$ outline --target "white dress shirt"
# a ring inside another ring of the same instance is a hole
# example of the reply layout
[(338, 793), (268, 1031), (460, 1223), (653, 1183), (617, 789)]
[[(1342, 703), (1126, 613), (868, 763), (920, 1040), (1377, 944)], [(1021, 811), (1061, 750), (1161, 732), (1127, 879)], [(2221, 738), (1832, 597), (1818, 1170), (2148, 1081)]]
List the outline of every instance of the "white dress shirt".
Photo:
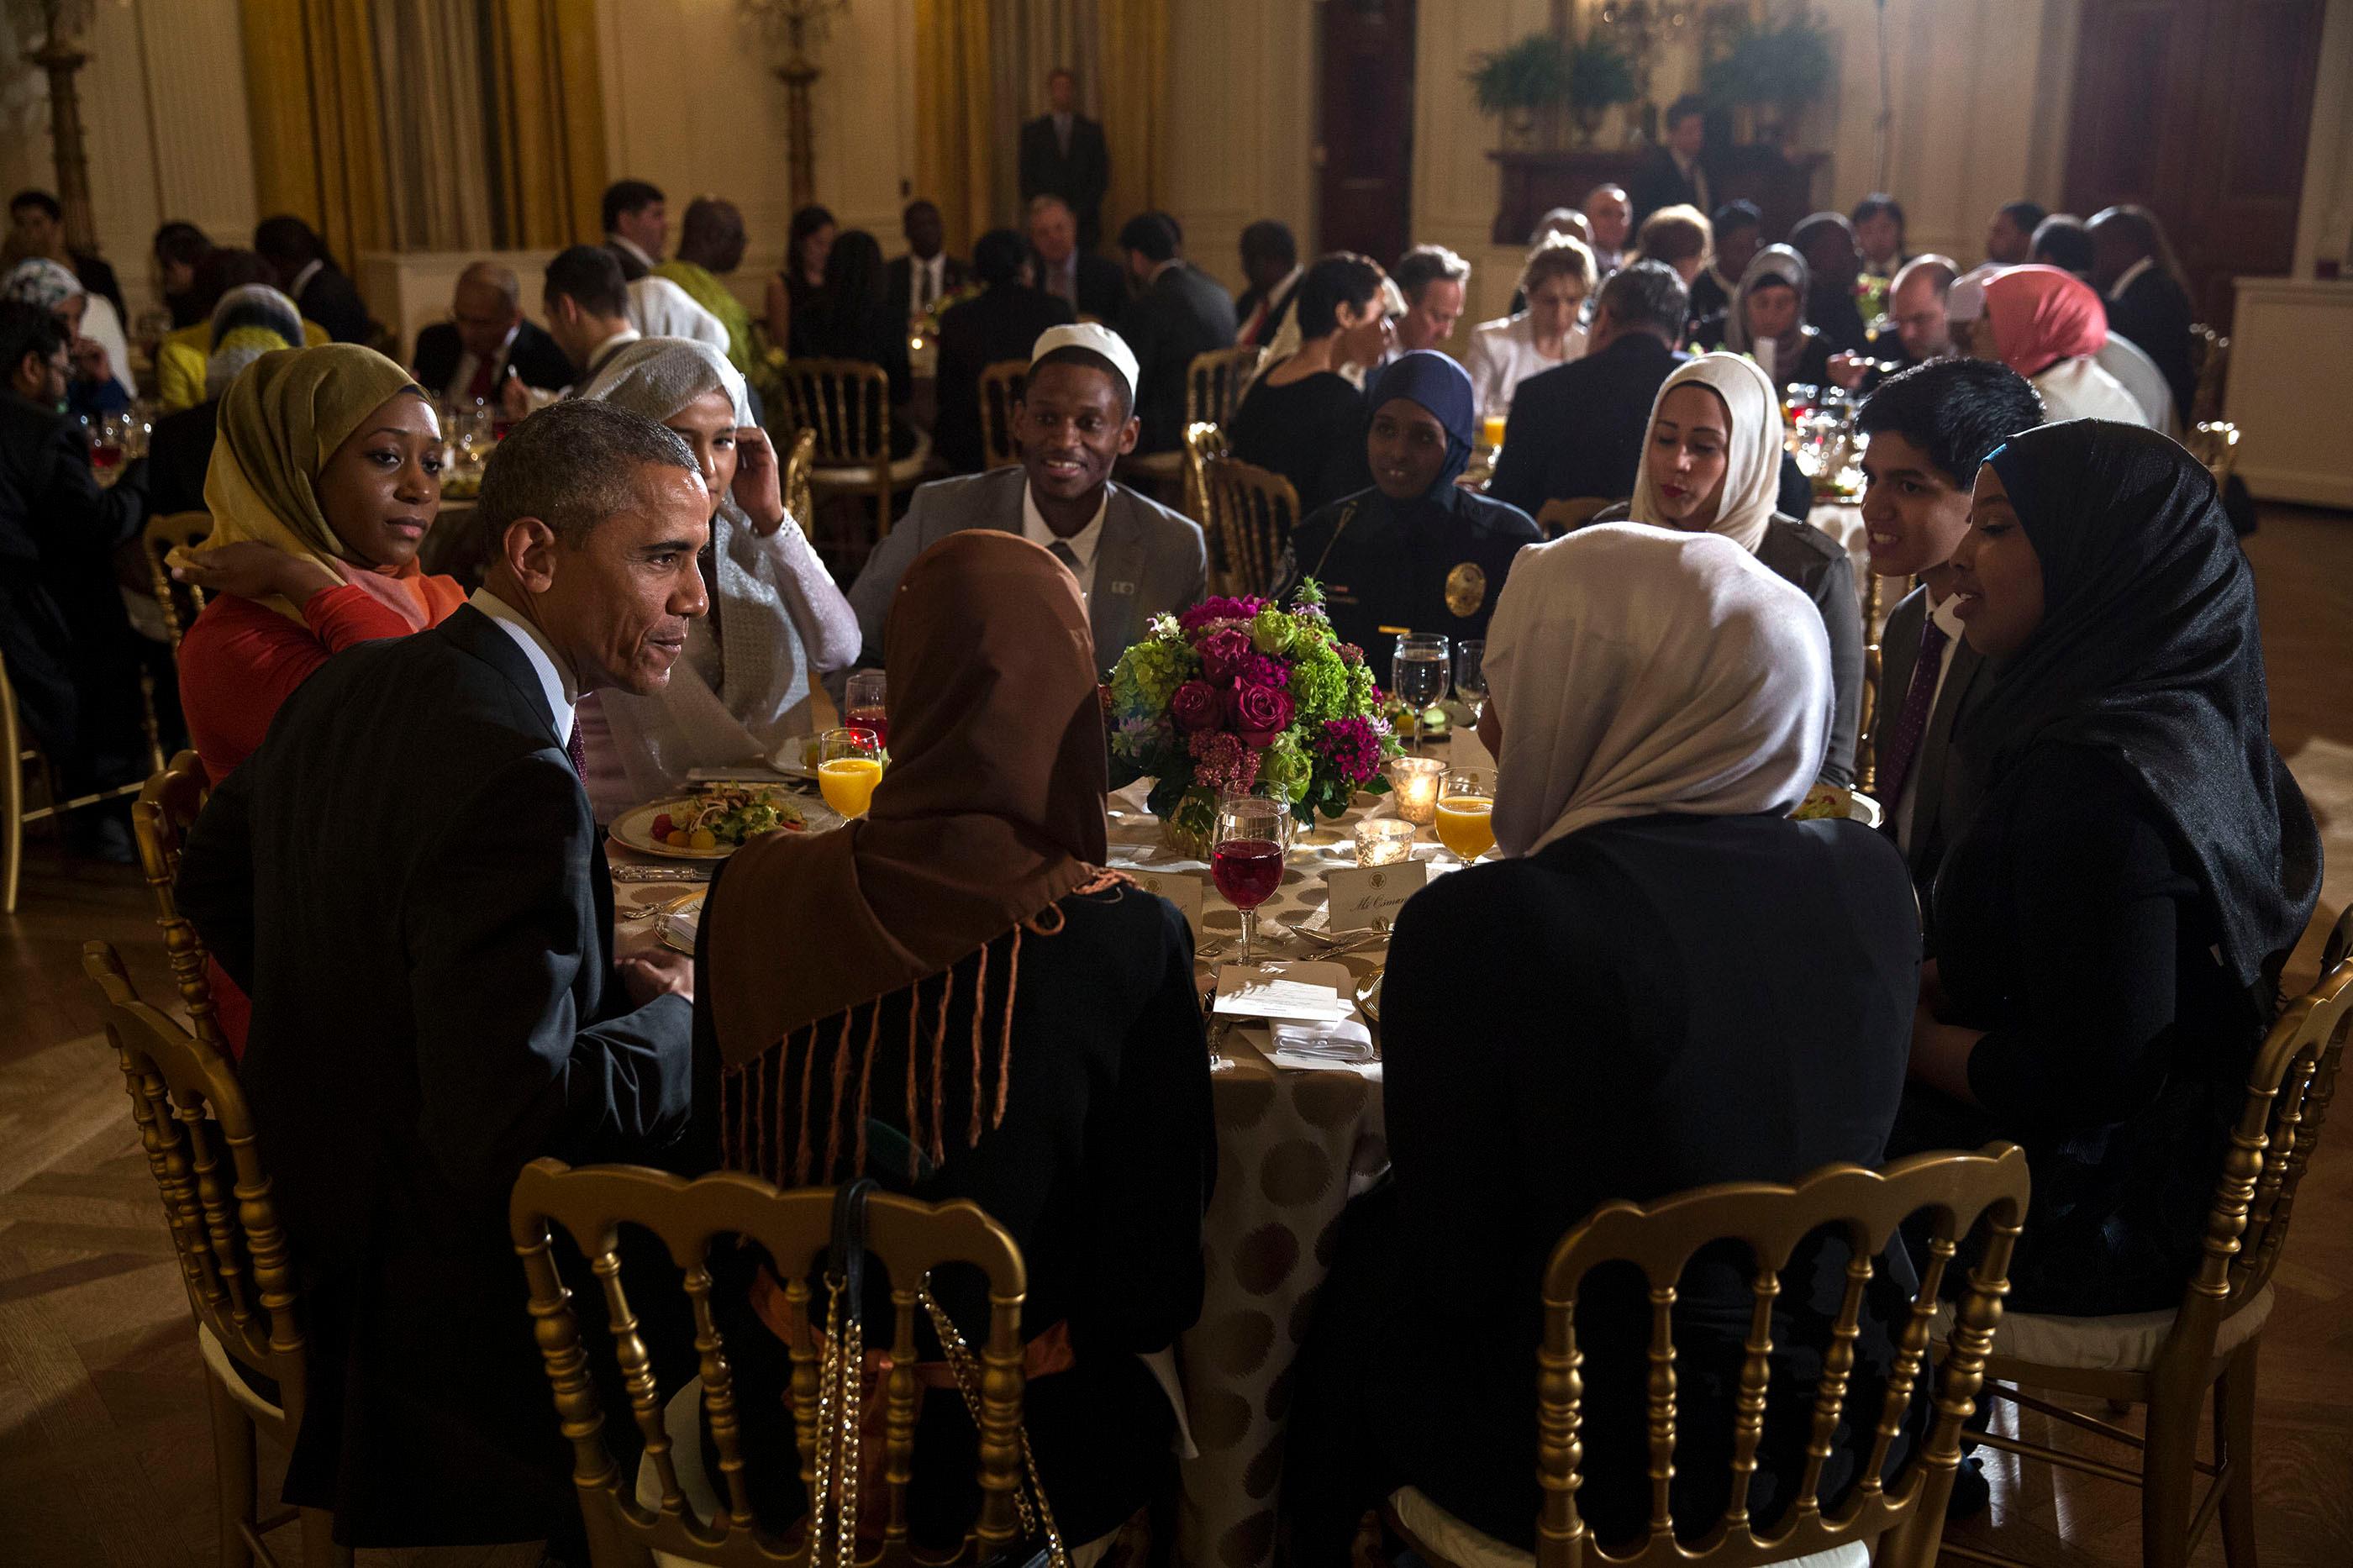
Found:
[(2106, 292), (2105, 298), (2109, 300), (2119, 300), (2128, 288), (2144, 273), (2152, 269), (2155, 264), (2154, 258), (2144, 256), (2121, 273)]
[(1703, 215), (1710, 215), (1714, 211), (1708, 180), (1697, 156), (1687, 156), (1671, 148), (1670, 154), (1680, 175), (1692, 188), (1694, 195), (1694, 205)]
[(2152, 416), (2123, 384), (2088, 355), (2061, 360), (2030, 380), (2045, 405), (2046, 422), (2054, 424), (2075, 418), (2094, 418), (2146, 426), (2152, 426)]
[(906, 311), (910, 321), (922, 318), (944, 294), (944, 270), (945, 254), (944, 250), (927, 260), (909, 253), (909, 289)]
[(1096, 561), (1108, 505), (1109, 487), (1105, 488), (1096, 513), (1083, 529), (1067, 538), (1055, 534), (1037, 507), (1026, 480), (1023, 494), (1023, 538), (1050, 551), (1058, 543), (1067, 546), (1078, 563), (1072, 569), (1084, 599), (1092, 596)]
[(478, 588), (468, 601), (472, 606), (490, 617), (513, 639), (532, 666), (542, 685), (554, 721), (559, 746), (568, 747), (575, 718), (575, 710), (581, 695), (575, 679), (538, 627), (487, 588)]
[[(1927, 709), (1931, 722), (1962, 635), (1963, 624), (1957, 616), (1957, 595), (1948, 594), (1942, 603), (1932, 606), (1927, 619), (1944, 632), (1946, 639)], [(1916, 751), (1894, 808), (1896, 841), (1908, 857), (1912, 847), (1911, 828), (1920, 773), (1919, 754)], [(1897, 706), (1900, 711), (1903, 700), (1899, 697)], [(1924, 730), (1923, 748), (1926, 742)]]
[(1587, 329), (1573, 326), (1564, 337), (1561, 359), (1546, 358), (1536, 348), (1531, 314), (1525, 312), (1481, 323), (1472, 330), (1470, 345), (1462, 362), (1472, 382), (1477, 411), (1482, 415), (1507, 415), (1517, 385), (1531, 376), (1582, 357), (1587, 339)]

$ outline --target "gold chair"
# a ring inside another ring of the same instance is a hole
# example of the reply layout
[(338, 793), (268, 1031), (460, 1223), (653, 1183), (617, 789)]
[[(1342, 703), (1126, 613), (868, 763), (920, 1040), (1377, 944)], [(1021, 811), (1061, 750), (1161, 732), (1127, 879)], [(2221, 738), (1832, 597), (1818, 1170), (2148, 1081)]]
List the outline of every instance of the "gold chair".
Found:
[[(209, 512), (199, 510), (159, 516), (149, 521), (142, 531), (142, 549), (153, 593), (173, 649), (176, 655), (186, 627), (204, 608), (206, 597), (201, 588), (192, 584), (175, 584), (164, 559), (174, 548), (192, 547), (207, 540), (214, 525)], [(183, 599), (191, 607), (184, 611)]]
[(1267, 350), (1255, 345), (1212, 351), (1196, 355), (1189, 363), (1187, 374), (1187, 423), (1229, 424), (1245, 389), (1263, 361)]
[(812, 429), (803, 428), (794, 433), (787, 443), (780, 471), (780, 489), (786, 510), (806, 536), (812, 533), (814, 503), (812, 483), (817, 437)]
[[(4, 658), (0, 658), (0, 913), (13, 914), (16, 908), (21, 877), (24, 827), (26, 823), (60, 817), (66, 813), (138, 793), (144, 785), (133, 783), (71, 797), (64, 795), (55, 773), (38, 748), (29, 744), (20, 729), (17, 700)], [(47, 804), (26, 806), (26, 770), (28, 763), (39, 769)], [(153, 719), (151, 708), (147, 719), (150, 745), (153, 744)]]
[[(1590, 1214), (1554, 1248), (1544, 1279), (1545, 1337), (1537, 1358), (1539, 1512), (1534, 1563), (1545, 1568), (1697, 1568), (1775, 1563), (1841, 1549), (1856, 1557), (1873, 1542), (1881, 1568), (1929, 1568), (1936, 1561), (1965, 1416), (1969, 1413), (2000, 1313), (2010, 1256), (2026, 1209), (2029, 1183), (2023, 1151), (2000, 1143), (1981, 1152), (1916, 1155), (1878, 1171), (1832, 1164), (1790, 1185), (1741, 1183), (1703, 1187), (1645, 1205), (1612, 1202)], [(1622, 1555), (1604, 1552), (1577, 1511), (1583, 1388), (1575, 1314), (1580, 1286), (1595, 1268), (1629, 1263), (1642, 1270), (1652, 1308), (1649, 1391), (1650, 1515), (1646, 1534)], [(1696, 1252), (1725, 1240), (1741, 1244), (1755, 1261), (1754, 1307), (1735, 1415), (1730, 1508), (1695, 1549), (1677, 1541), (1670, 1508), (1676, 1420), (1673, 1319), (1677, 1284)], [(1801, 1242), (1823, 1226), (1841, 1230), (1855, 1253), (1811, 1412), (1810, 1461), (1789, 1510), (1769, 1540), (1746, 1510), (1747, 1485), (1764, 1429), (1778, 1276)], [(1820, 1473), (1846, 1406), (1851, 1351), (1873, 1263), (1912, 1215), (1925, 1215), (1932, 1231), (1916, 1295), (1901, 1322), (1889, 1324), (1896, 1350), (1883, 1400), (1867, 1413), (1876, 1436), (1848, 1498), (1834, 1513), (1820, 1508)], [(1962, 1331), (1943, 1360), (1928, 1430), (1891, 1481), (1880, 1479), (1929, 1354), (1931, 1324), (1947, 1265), (1982, 1215), (1989, 1221), (1986, 1246), (1958, 1300)], [(1531, 1559), (1458, 1521), (1410, 1487), (1390, 1498), (1388, 1523), (1438, 1568), (1497, 1568)]]
[(1223, 543), (1228, 574), (1240, 592), (1262, 595), (1276, 586), (1274, 579), (1302, 514), (1297, 496), (1290, 481), (1280, 475), (1225, 456), (1205, 461), (1208, 515), (1215, 518)]
[[(107, 942), (90, 942), (84, 948), (84, 969), (107, 999), (107, 1034), (118, 1055), (148, 1161), (161, 1194), (185, 1285), (206, 1374), (215, 1450), (220, 1564), (280, 1563), (264, 1537), (299, 1515), (303, 1564), (350, 1564), (353, 1554), (332, 1542), (329, 1514), (300, 1508), (266, 1519), (259, 1516), (255, 1447), (257, 1431), (287, 1448), (300, 1427), (307, 1386), (307, 1348), (299, 1320), (296, 1268), (278, 1218), (248, 1109), (227, 1059), (136, 997), (118, 954)], [(275, 1399), (248, 1373), (275, 1381)]]
[(206, 971), (205, 947), (192, 926), (177, 909), (174, 886), (183, 845), (209, 793), (209, 783), (195, 752), (183, 751), (145, 784), (132, 808), (132, 827), (142, 871), (154, 897), (167, 956), (191, 1028), (197, 1039), (227, 1058), (233, 1055), (216, 1017)]
[[(575, 1447), (575, 1478), (595, 1568), (642, 1567), (648, 1561), (816, 1568), (807, 1531), (786, 1542), (760, 1532), (753, 1520), (726, 1349), (711, 1309), (710, 1250), (742, 1240), (761, 1247), (787, 1276), (783, 1281), (793, 1372), (789, 1387), (805, 1486), (813, 1478), (819, 1433), (824, 1335), (809, 1324), (810, 1275), (822, 1269), (835, 1224), (836, 1189), (782, 1190), (744, 1173), (719, 1173), (691, 1181), (628, 1165), (574, 1169), (544, 1157), (522, 1170), (511, 1197), (510, 1229), (529, 1285), (529, 1305), (565, 1431)], [(884, 1467), (889, 1521), (877, 1554), (859, 1559), (860, 1568), (943, 1568), (947, 1563), (984, 1562), (1004, 1552), (1018, 1533), (1023, 1363), (1019, 1320), (1026, 1291), (1026, 1268), (1011, 1237), (969, 1200), (934, 1205), (877, 1193), (866, 1204), (868, 1260), (888, 1271), (894, 1325), (881, 1393), (886, 1403)], [(977, 1353), (980, 1514), (955, 1559), (918, 1558), (908, 1535), (906, 1497), (913, 1474), (918, 1409), (917, 1290), (934, 1268), (967, 1263), (987, 1276), (991, 1310), (987, 1343)], [(551, 1222), (568, 1233), (598, 1275), (613, 1323), (633, 1321), (615, 1237), (624, 1223), (653, 1234), (682, 1270), (696, 1324), (701, 1374), (665, 1401), (643, 1344), (632, 1332), (615, 1338), (616, 1353), (645, 1445), (639, 1479), (624, 1478), (602, 1437), (603, 1417), (565, 1286), (551, 1256)], [(700, 1478), (700, 1415), (705, 1415), (722, 1463), (716, 1486)]]
[(888, 534), (891, 525), (894, 492), (916, 483), (929, 460), (928, 440), (920, 440), (913, 454), (895, 461), (891, 457), (892, 426), (889, 377), (881, 366), (859, 360), (810, 359), (786, 361), (777, 373), (790, 426), (815, 433), (810, 483), (815, 500), (839, 494), (871, 494), (877, 510), (877, 539)]
[(2209, 325), (2199, 323), (2190, 327), (2190, 349), (2195, 381), (2191, 408), (2181, 411), (2184, 426), (2221, 419), (2232, 339)]
[(1201, 524), (1205, 533), (1211, 580), (1222, 585), (1228, 582), (1229, 567), (1221, 532), (1211, 516), (1207, 479), (1207, 463), (1228, 456), (1229, 447), (1221, 426), (1207, 422), (1188, 423), (1185, 437), (1187, 514)]
[(1556, 498), (1546, 500), (1535, 518), (1543, 538), (1552, 540), (1580, 528), (1614, 503), (1609, 497), (1581, 497), (1568, 499)]
[(2184, 445), (2210, 471), (2219, 492), (2225, 487), (2235, 467), (2240, 433), (2234, 424), (2217, 421), (2201, 421), (2189, 427)]
[[(2295, 1200), (2326, 1118), (2353, 1007), (2353, 968), (2340, 953), (2315, 988), (2285, 1009), (2257, 1054), (2209, 1215), (2202, 1256), (2177, 1309), (2093, 1318), (2010, 1313), (1996, 1331), (1986, 1367), (1987, 1394), (2139, 1451), (2137, 1469), (1991, 1433), (1980, 1439), (1992, 1447), (2141, 1489), (2142, 1562), (2151, 1568), (2180, 1568), (2218, 1514), (2231, 1568), (2256, 1568), (2253, 1419), (2260, 1333), (2274, 1305), (2273, 1278), (2287, 1237)], [(2024, 1391), (2031, 1388), (2147, 1408), (2141, 1436)], [(2199, 1417), (2212, 1389), (2215, 1462), (2197, 1459)], [(2019, 1560), (1947, 1542), (1947, 1554), (1976, 1563), (2016, 1564)], [(2193, 1510), (2192, 1489), (2200, 1474), (2211, 1481)]]
[(978, 380), (979, 422), (986, 468), (993, 469), (1019, 464), (1023, 456), (1013, 433), (1013, 411), (1023, 396), (1029, 362), (1018, 359), (996, 362), (984, 368)]
[(1883, 583), (1880, 575), (1866, 570), (1861, 615), (1864, 643), (1863, 672), (1859, 703), (1857, 743), (1854, 760), (1854, 789), (1868, 794), (1877, 788), (1875, 731), (1879, 712), (1879, 692), (1883, 667), (1882, 620), (1883, 610)]

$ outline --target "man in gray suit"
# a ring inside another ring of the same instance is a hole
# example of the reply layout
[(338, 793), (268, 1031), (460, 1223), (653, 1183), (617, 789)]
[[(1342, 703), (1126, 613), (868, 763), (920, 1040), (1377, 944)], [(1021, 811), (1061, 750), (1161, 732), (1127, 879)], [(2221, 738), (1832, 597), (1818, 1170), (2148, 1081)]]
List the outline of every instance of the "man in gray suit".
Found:
[(1970, 526), (1971, 490), (1981, 462), (2010, 435), (2042, 422), (2042, 405), (2030, 384), (2000, 363), (1972, 359), (1935, 361), (1892, 376), (1861, 406), (1856, 428), (1866, 437), (1862, 510), (1873, 573), (1921, 583), (1892, 611), (1882, 640), (1883, 666), (1874, 736), (1878, 793), (1886, 811), (1886, 826), (1902, 850), (1925, 901), (1947, 845), (1959, 837), (1975, 805), (1976, 789), (1951, 758), (1955, 728), (1989, 685), (1981, 658), (1963, 639), (1949, 555)]
[(1054, 326), (1038, 338), (1014, 428), (1023, 454), (1022, 466), (929, 483), (915, 490), (909, 511), (872, 553), (849, 594), (864, 634), (866, 664), (880, 666), (889, 608), (905, 570), (923, 551), (955, 531), (983, 526), (1019, 534), (1052, 551), (1075, 574), (1088, 604), (1099, 669), (1106, 674), (1155, 616), (1186, 608), (1205, 595), (1206, 544), (1198, 524), (1111, 480), (1113, 463), (1136, 445), (1136, 359), (1118, 335), (1098, 324)]

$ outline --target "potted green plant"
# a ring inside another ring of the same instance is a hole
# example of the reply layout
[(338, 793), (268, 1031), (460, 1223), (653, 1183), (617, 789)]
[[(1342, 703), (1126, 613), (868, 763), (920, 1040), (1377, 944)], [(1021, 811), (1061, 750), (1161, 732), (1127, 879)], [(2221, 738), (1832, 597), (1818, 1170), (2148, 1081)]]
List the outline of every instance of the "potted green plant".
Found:
[(1548, 31), (1532, 35), (1503, 49), (1479, 56), (1477, 68), (1467, 74), (1480, 111), (1501, 118), (1508, 139), (1523, 146), (1533, 143), (1537, 113), (1568, 101), (1570, 91), (1570, 57), (1561, 39)]
[(1577, 126), (1580, 145), (1591, 146), (1598, 134), (1605, 113), (1612, 107), (1634, 101), (1640, 94), (1631, 58), (1619, 44), (1597, 35), (1576, 46), (1569, 55), (1567, 98)]
[(1757, 122), (1758, 140), (1778, 141), (1792, 120), (1824, 95), (1836, 73), (1836, 62), (1829, 30), (1810, 13), (1801, 13), (1776, 25), (1742, 26), (1733, 34), (1725, 52), (1706, 63), (1703, 72), (1703, 92), (1718, 106), (1747, 111)]

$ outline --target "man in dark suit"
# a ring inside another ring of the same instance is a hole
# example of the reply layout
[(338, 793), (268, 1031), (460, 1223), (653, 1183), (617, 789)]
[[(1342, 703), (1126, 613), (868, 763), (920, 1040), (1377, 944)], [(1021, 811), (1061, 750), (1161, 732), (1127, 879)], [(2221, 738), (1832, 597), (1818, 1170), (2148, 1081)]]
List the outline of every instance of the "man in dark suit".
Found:
[(1500, 458), (1488, 493), (1534, 516), (1549, 499), (1630, 498), (1651, 408), (1661, 386), (1683, 357), (1676, 351), (1689, 300), (1679, 275), (1664, 263), (1643, 260), (1612, 273), (1599, 292), (1584, 356), (1524, 381), (1514, 397)]
[(577, 1537), (579, 1518), (505, 1219), (512, 1184), (532, 1158), (648, 1163), (680, 1140), (705, 1092), (691, 1053), (691, 963), (659, 950), (616, 959), (608, 871), (580, 775), (574, 704), (597, 689), (658, 695), (707, 599), (697, 561), (712, 504), (686, 443), (650, 421), (600, 402), (571, 401), (532, 416), (501, 446), (486, 470), (479, 510), (492, 557), (484, 588), (437, 628), (343, 653), (285, 700), (262, 747), (216, 789), (187, 840), (178, 887), (181, 907), (254, 1005), (241, 1072), (285, 1226), (303, 1270), (312, 1378), (284, 1484), (288, 1501), (334, 1510), (336, 1540), (362, 1546), (422, 1546)]
[(881, 665), (888, 611), (902, 574), (923, 551), (949, 533), (969, 528), (994, 528), (1022, 535), (1055, 553), (1076, 575), (1087, 603), (1099, 668), (1105, 676), (1155, 615), (1185, 609), (1204, 596), (1206, 544), (1198, 524), (1111, 480), (1114, 462), (1135, 445), (1139, 426), (1134, 415), (1134, 358), (1117, 335), (1096, 324), (1055, 327), (1038, 341), (1015, 427), (1023, 453), (1022, 467), (933, 482), (915, 490), (908, 513), (873, 552), (849, 595), (864, 633), (866, 664)]
[(451, 321), (430, 324), (418, 333), (411, 366), (421, 386), (461, 407), (470, 402), (498, 403), (500, 386), (511, 374), (527, 386), (554, 393), (572, 382), (574, 370), (563, 352), (546, 332), (523, 318), (518, 280), (511, 269), (492, 262), (475, 262), (461, 273), (453, 290)]
[(2114, 205), (2095, 215), (2088, 226), (2094, 248), (2091, 282), (2105, 296), (2109, 331), (2130, 341), (2154, 361), (2173, 392), (2178, 416), (2186, 424), (2191, 419), (2197, 387), (2190, 344), (2192, 308), (2157, 216), (2143, 206)]
[(984, 290), (979, 296), (950, 309), (941, 320), (937, 368), (937, 410), (934, 433), (934, 449), (953, 471), (970, 473), (986, 468), (988, 458), (982, 438), (979, 383), (982, 372), (993, 364), (1012, 360), (1029, 361), (1039, 334), (1076, 320), (1069, 305), (1029, 283), (1029, 249), (1019, 234), (1007, 228), (983, 234), (975, 246), (974, 266)]
[(1232, 346), (1235, 337), (1234, 300), (1219, 284), (1180, 258), (1176, 227), (1165, 215), (1146, 212), (1128, 220), (1118, 237), (1137, 290), (1121, 318), (1120, 335), (1137, 357), (1139, 371), (1136, 411), (1142, 428), (1135, 450), (1146, 454), (1176, 450), (1183, 446), (1189, 366), (1194, 355)]
[(303, 318), (325, 329), (333, 342), (367, 344), (373, 336), (375, 324), (352, 280), (337, 268), (320, 237), (301, 218), (282, 214), (264, 220), (256, 229), (254, 248), (274, 269), (281, 290), (295, 300)]
[(1897, 604), (1882, 636), (1883, 665), (1873, 734), (1877, 795), (1886, 811), (1883, 826), (1903, 852), (1924, 902), (1947, 846), (1957, 837), (1974, 805), (1974, 788), (1952, 764), (1952, 739), (1960, 719), (1989, 686), (1982, 658), (1967, 646), (1955, 608), (1951, 552), (1968, 529), (1972, 487), (1983, 458), (2011, 434), (2042, 422), (2041, 400), (2028, 383), (2000, 363), (1966, 358), (1936, 360), (1889, 378), (1862, 404), (1857, 429), (1866, 437), (1862, 515), (1874, 574), (1920, 584)]
[(928, 199), (912, 203), (902, 214), (902, 231), (909, 246), (908, 254), (891, 260), (886, 268), (886, 296), (913, 323), (922, 320), (938, 301), (966, 287), (973, 280), (966, 264), (945, 253), (944, 226), (939, 208)]
[(1107, 323), (1116, 323), (1126, 304), (1127, 293), (1122, 267), (1078, 245), (1077, 220), (1069, 205), (1058, 195), (1042, 195), (1031, 200), (1027, 212), (1037, 287), (1071, 305), (1076, 314)]
[(1240, 240), (1241, 268), (1250, 286), (1236, 300), (1237, 344), (1264, 347), (1270, 345), (1291, 312), (1304, 269), (1299, 263), (1295, 240), (1288, 226), (1277, 220), (1261, 219), (1245, 227)]
[(1100, 240), (1100, 208), (1110, 181), (1107, 144), (1101, 123), (1078, 113), (1076, 77), (1068, 68), (1057, 68), (1047, 79), (1050, 112), (1023, 125), (1018, 148), (1018, 186), (1025, 204), (1044, 194), (1060, 196), (1077, 217), (1079, 246), (1091, 252)]
[(647, 181), (626, 178), (608, 186), (602, 198), (601, 214), (607, 246), (620, 264), (625, 284), (645, 278), (661, 259), (669, 234), (664, 192)]
[(1712, 211), (1712, 187), (1704, 162), (1705, 126), (1705, 101), (1696, 94), (1688, 94), (1672, 101), (1664, 113), (1665, 141), (1652, 151), (1633, 181), (1630, 195), (1635, 227), (1652, 213), (1670, 205), (1687, 205), (1704, 214)]

